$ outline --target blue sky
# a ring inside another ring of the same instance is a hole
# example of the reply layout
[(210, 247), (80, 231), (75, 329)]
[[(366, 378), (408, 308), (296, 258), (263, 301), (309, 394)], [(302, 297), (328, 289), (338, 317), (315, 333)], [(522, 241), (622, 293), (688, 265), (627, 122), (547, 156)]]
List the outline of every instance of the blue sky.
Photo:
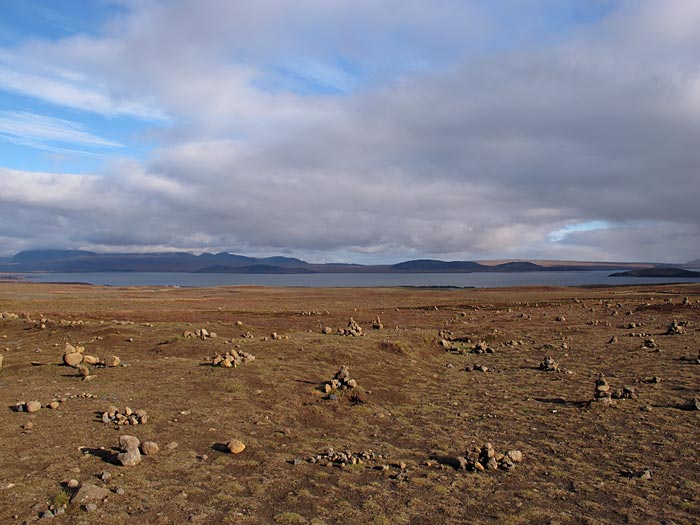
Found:
[[(291, 253), (317, 260), (389, 261), (404, 256), (451, 258), (586, 258), (675, 260), (695, 257), (692, 246), (700, 234), (690, 191), (664, 210), (652, 202), (673, 198), (664, 177), (686, 187), (695, 175), (698, 158), (682, 144), (697, 126), (699, 40), (694, 29), (700, 10), (691, 0), (586, 0), (446, 0), (438, 4), (421, 0), (337, 2), (270, 0), (253, 4), (235, 0), (65, 1), (5, 0), (0, 18), (0, 201), (7, 216), (22, 219), (0, 229), (0, 253), (45, 246), (112, 250), (226, 250), (256, 254)], [(61, 225), (41, 234), (30, 233), (32, 221)], [(84, 194), (90, 204), (69, 205)]]

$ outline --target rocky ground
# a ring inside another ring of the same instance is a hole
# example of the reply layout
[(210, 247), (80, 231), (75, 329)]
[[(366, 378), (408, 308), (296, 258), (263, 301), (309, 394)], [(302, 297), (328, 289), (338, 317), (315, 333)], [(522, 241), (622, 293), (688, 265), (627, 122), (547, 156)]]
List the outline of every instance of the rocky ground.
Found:
[(118, 288), (0, 282), (0, 523), (101, 523), (446, 524), (471, 523), (539, 524), (700, 523), (700, 285), (673, 285), (646, 287), (461, 290), (429, 289)]

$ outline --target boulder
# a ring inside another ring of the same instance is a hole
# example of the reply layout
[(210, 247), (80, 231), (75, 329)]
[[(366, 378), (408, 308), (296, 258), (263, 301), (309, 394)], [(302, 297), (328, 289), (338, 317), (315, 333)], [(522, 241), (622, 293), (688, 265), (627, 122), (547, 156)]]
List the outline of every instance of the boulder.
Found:
[(244, 451), (246, 445), (241, 441), (237, 439), (233, 438), (226, 443), (226, 448), (230, 453), (234, 454), (238, 454)]
[(88, 483), (82, 483), (79, 488), (71, 498), (71, 503), (79, 505), (85, 505), (97, 501), (101, 501), (105, 499), (110, 495), (110, 491), (104, 488)]
[(78, 352), (72, 352), (64, 354), (63, 359), (64, 364), (68, 366), (75, 367), (80, 364), (83, 360), (83, 355)]
[(156, 442), (150, 441), (146, 441), (141, 444), (141, 450), (144, 455), (153, 455), (159, 453), (159, 447)]

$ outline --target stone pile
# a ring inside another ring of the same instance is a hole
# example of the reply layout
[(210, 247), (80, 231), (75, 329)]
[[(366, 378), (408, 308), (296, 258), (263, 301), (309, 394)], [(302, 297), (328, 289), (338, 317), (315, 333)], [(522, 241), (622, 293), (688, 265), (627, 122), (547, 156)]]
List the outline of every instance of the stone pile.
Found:
[(118, 439), (118, 448), (120, 452), (117, 456), (117, 462), (123, 466), (136, 466), (142, 461), (142, 455), (153, 455), (159, 452), (159, 447), (154, 441), (145, 441), (142, 443), (137, 437), (129, 435), (121, 435)]
[(614, 399), (639, 399), (639, 395), (638, 395), (633, 387), (625, 387), (621, 390), (619, 390), (612, 393), (611, 396)]
[(338, 331), (340, 335), (349, 336), (363, 336), (364, 334), (362, 327), (351, 317), (348, 322), (346, 329), (339, 328)]
[(476, 446), (469, 449), (464, 457), (457, 457), (459, 470), (464, 470), (480, 472), (487, 470), (498, 470), (499, 468), (505, 470), (511, 470), (515, 468), (515, 464), (521, 462), (523, 457), (522, 452), (518, 450), (511, 450), (505, 453), (497, 453), (491, 443), (487, 443), (481, 447)]
[(595, 383), (595, 388), (593, 402), (604, 404), (608, 404), (612, 403), (612, 399), (610, 391), (610, 387), (604, 375), (601, 373)]
[[(335, 466), (343, 468), (349, 465), (371, 465), (386, 462), (386, 456), (375, 452), (370, 449), (357, 452), (353, 452), (349, 450), (341, 451), (337, 451), (330, 447), (326, 452), (310, 456), (305, 460), (309, 463), (316, 464), (323, 466)], [(295, 463), (302, 462), (299, 460), (294, 460)]]
[(544, 371), (551, 372), (560, 372), (563, 370), (559, 366), (559, 364), (555, 361), (553, 357), (549, 356), (545, 356), (544, 360), (539, 364), (539, 369)]
[(323, 392), (328, 394), (335, 390), (343, 390), (352, 389), (357, 387), (357, 382), (349, 377), (349, 368), (345, 365), (343, 365), (330, 381), (324, 383), (321, 388), (322, 388)]
[(255, 356), (252, 354), (244, 351), (230, 350), (223, 354), (217, 354), (212, 360), (212, 366), (218, 366), (226, 368), (235, 368), (243, 363), (255, 360)]
[(133, 410), (127, 406), (122, 413), (117, 407), (112, 405), (108, 407), (101, 417), (101, 421), (106, 424), (113, 423), (119, 426), (126, 425), (132, 425), (147, 424), (149, 417), (146, 411), (142, 409)]
[(374, 320), (372, 324), (372, 329), (377, 330), (383, 329), (384, 327), (379, 316), (377, 316)]
[(657, 345), (654, 339), (652, 338), (646, 338), (643, 344), (643, 348), (652, 349), (656, 349)]
[(471, 371), (488, 372), (492, 370), (488, 367), (483, 365), (472, 364), (474, 365), (468, 365), (465, 367), (465, 371)]
[(689, 325), (687, 321), (679, 321), (675, 319), (669, 324), (665, 335), (677, 335), (687, 333), (685, 328)]
[(481, 341), (471, 348), (469, 353), (474, 354), (494, 353), (494, 351), (485, 341)]
[(188, 338), (197, 339), (195, 338), (200, 338), (201, 340), (205, 340), (209, 338), (217, 338), (217, 334), (214, 332), (209, 332), (206, 328), (201, 328), (194, 331), (183, 331), (183, 337), (187, 339)]
[(685, 296), (681, 304), (685, 306), (690, 305), (690, 301), (688, 297), (686, 296)]
[(106, 367), (117, 367), (121, 365), (121, 359), (117, 356), (113, 355), (103, 359), (91, 355), (85, 354), (85, 348), (82, 346), (75, 346), (66, 342), (63, 358), (63, 364), (77, 369), (82, 377), (87, 378), (90, 374), (90, 370), (86, 365)]
[(19, 318), (19, 315), (14, 313), (8, 312), (3, 312), (1, 313), (0, 314), (0, 319), (7, 320), (14, 320)]

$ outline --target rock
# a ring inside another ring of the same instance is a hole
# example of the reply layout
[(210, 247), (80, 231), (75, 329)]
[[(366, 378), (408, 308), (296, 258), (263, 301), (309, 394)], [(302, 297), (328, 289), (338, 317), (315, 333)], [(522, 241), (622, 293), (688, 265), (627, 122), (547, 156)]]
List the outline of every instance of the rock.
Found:
[(140, 440), (137, 437), (129, 435), (121, 435), (118, 439), (118, 445), (121, 451), (125, 451), (134, 450), (138, 450), (140, 444)]
[(508, 456), (513, 463), (518, 463), (522, 461), (523, 456), (521, 451), (519, 450), (511, 450), (507, 452), (506, 456)]
[(42, 405), (39, 401), (29, 401), (24, 404), (24, 411), (31, 413), (36, 412), (41, 409)]
[(55, 400), (54, 400), (47, 405), (47, 407), (53, 410), (55, 410), (59, 408), (60, 406), (60, 402)]
[(118, 367), (121, 363), (121, 359), (117, 356), (113, 355), (104, 359), (104, 366), (109, 367)]
[(71, 498), (71, 503), (82, 505), (91, 503), (97, 501), (101, 501), (107, 498), (111, 494), (107, 489), (88, 483), (82, 483), (76, 493)]
[(540, 363), (539, 368), (540, 370), (558, 372), (562, 372), (557, 362), (550, 356), (545, 356), (544, 360)]
[(40, 514), (40, 519), (51, 519), (55, 517), (53, 512), (51, 510), (47, 510), (41, 513)]
[(29, 430), (33, 429), (33, 423), (30, 421), (26, 423), (21, 427), (25, 430)]
[(236, 438), (230, 440), (226, 443), (226, 447), (229, 452), (233, 454), (238, 454), (244, 451), (246, 447), (244, 443)]
[(105, 470), (99, 475), (99, 479), (104, 482), (105, 482), (109, 481), (112, 477), (111, 473), (110, 472)]
[(83, 358), (82, 362), (89, 365), (95, 365), (99, 363), (100, 362), (99, 358), (96, 357), (91, 355), (84, 355)]
[(652, 475), (650, 470), (648, 469), (644, 469), (636, 473), (636, 477), (641, 480), (648, 480), (652, 478)]
[(124, 466), (133, 466), (138, 465), (141, 461), (141, 455), (138, 448), (130, 449), (117, 455), (117, 459), (120, 464)]
[(80, 484), (78, 480), (76, 479), (71, 479), (67, 482), (66, 486), (69, 488), (77, 488)]
[(84, 378), (86, 378), (91, 375), (90, 374), (90, 370), (87, 366), (80, 364), (79, 364), (74, 367), (78, 370), (79, 375)]
[(68, 366), (74, 367), (82, 363), (83, 359), (83, 355), (77, 352), (68, 353), (64, 354), (63, 359), (64, 364)]
[(608, 340), (607, 344), (615, 344), (619, 341), (618, 340), (617, 336), (613, 336)]
[(372, 325), (372, 329), (377, 330), (383, 329), (383, 324), (382, 324), (379, 316), (377, 316), (373, 322)]
[(329, 335), (333, 333), (333, 329), (331, 327), (327, 326), (323, 328), (322, 332), (327, 335)]
[(150, 441), (146, 441), (141, 444), (141, 450), (144, 455), (153, 455), (159, 453), (159, 447), (156, 442)]
[(4, 355), (0, 354), (0, 368), (2, 368)]

